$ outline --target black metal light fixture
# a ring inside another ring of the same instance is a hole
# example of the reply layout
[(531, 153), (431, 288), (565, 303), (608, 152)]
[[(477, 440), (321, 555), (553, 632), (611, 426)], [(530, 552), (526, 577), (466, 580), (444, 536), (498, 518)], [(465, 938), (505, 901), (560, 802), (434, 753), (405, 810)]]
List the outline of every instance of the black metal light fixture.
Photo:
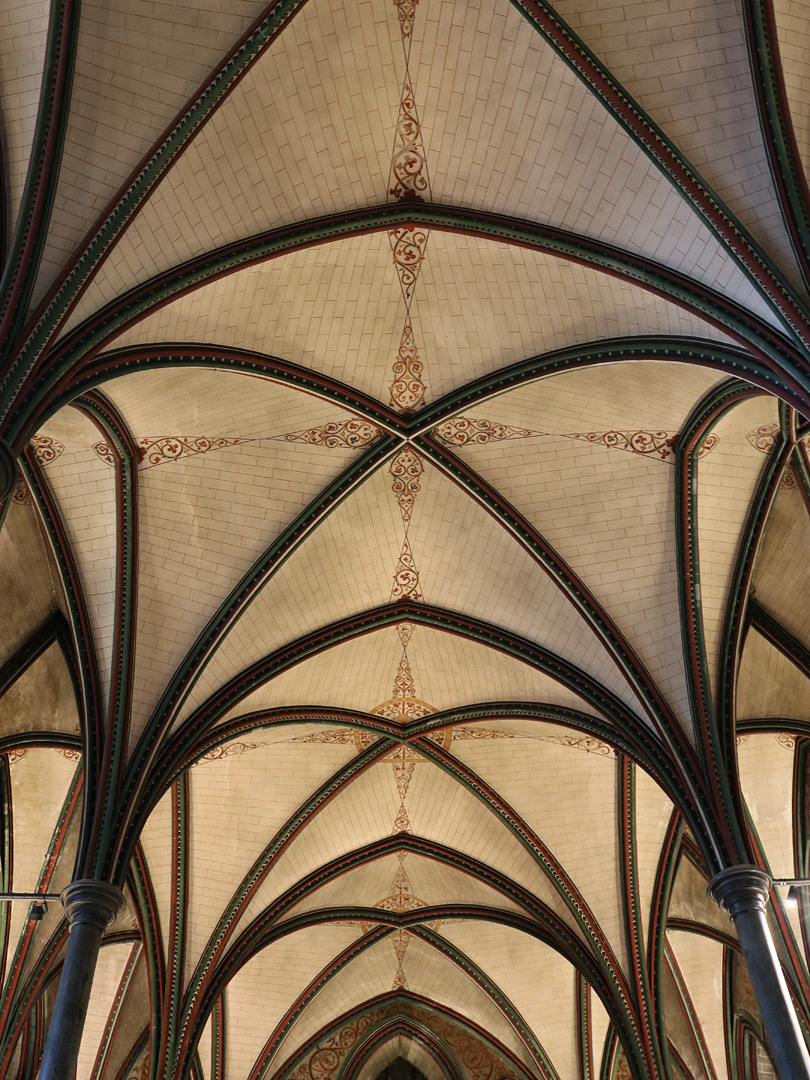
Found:
[(773, 879), (773, 886), (788, 886), (788, 891), (785, 900), (785, 904), (791, 908), (797, 908), (801, 888), (810, 887), (810, 879), (795, 879)]
[(0, 893), (0, 903), (9, 903), (16, 900), (33, 901), (29, 914), (29, 920), (33, 922), (40, 922), (43, 918), (47, 911), (47, 902), (53, 900), (58, 900), (60, 895), (56, 893), (14, 892)]

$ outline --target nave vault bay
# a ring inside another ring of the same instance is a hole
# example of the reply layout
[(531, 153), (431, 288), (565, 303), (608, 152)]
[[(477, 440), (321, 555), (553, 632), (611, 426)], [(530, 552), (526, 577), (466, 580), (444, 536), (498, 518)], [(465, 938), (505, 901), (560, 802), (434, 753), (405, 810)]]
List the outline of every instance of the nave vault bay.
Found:
[(810, 37), (807, 5), (793, 0), (101, 0), (6, 0), (0, 11), (0, 608), (0, 1078), (7, 1080), (665, 1080), (810, 1080), (809, 889), (773, 883), (808, 877), (810, 693)]

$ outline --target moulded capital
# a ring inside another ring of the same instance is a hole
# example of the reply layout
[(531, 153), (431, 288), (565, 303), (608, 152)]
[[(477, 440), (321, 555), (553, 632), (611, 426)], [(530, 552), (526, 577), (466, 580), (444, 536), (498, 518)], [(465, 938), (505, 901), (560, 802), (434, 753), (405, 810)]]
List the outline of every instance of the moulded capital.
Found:
[(69, 884), (60, 894), (60, 898), (67, 915), (71, 928), (78, 924), (90, 925), (104, 931), (125, 908), (125, 899), (122, 891), (117, 887), (109, 883), (92, 879), (80, 879)]
[(766, 909), (773, 880), (765, 871), (753, 865), (738, 865), (723, 870), (712, 879), (707, 890), (709, 896), (734, 919), (743, 912)]

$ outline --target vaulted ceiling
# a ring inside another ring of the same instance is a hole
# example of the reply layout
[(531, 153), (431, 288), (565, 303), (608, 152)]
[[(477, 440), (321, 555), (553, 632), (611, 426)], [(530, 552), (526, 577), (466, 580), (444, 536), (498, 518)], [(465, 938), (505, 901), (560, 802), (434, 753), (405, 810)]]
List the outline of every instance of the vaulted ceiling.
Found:
[[(810, 199), (810, 33), (804, 6), (792, 0), (557, 0), (200, 0), (168, 3), (113, 0), (9, 0), (0, 16), (0, 145), (4, 188), (0, 435), (20, 470), (0, 513), (0, 887), (56, 893), (77, 875), (122, 885), (128, 908), (104, 938), (80, 1054), (78, 1080), (371, 1080), (400, 1057), (431, 1080), (767, 1080), (772, 1075), (756, 1005), (730, 920), (705, 897), (707, 880), (733, 862), (758, 862), (778, 878), (808, 875), (807, 747), (810, 736)], [(58, 903), (37, 923), (18, 902), (0, 909), (0, 1077), (35, 1077), (68, 930)], [(806, 927), (774, 890), (771, 920), (802, 1024), (810, 1027)]]

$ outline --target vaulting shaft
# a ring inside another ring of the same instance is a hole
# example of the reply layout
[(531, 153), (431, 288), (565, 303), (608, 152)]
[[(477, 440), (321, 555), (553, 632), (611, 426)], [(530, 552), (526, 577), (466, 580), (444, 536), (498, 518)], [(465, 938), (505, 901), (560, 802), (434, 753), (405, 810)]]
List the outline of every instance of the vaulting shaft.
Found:
[(810, 1075), (810, 1058), (796, 1015), (767, 921), (766, 908), (772, 883), (768, 874), (754, 866), (734, 866), (715, 876), (709, 887), (709, 894), (730, 916), (734, 923), (760, 1010), (770, 1051), (780, 1080), (806, 1080)]
[(91, 880), (77, 880), (63, 890), (61, 897), (70, 925), (69, 942), (40, 1072), (40, 1080), (70, 1080), (74, 1076), (102, 935), (125, 906), (123, 893), (113, 885)]

